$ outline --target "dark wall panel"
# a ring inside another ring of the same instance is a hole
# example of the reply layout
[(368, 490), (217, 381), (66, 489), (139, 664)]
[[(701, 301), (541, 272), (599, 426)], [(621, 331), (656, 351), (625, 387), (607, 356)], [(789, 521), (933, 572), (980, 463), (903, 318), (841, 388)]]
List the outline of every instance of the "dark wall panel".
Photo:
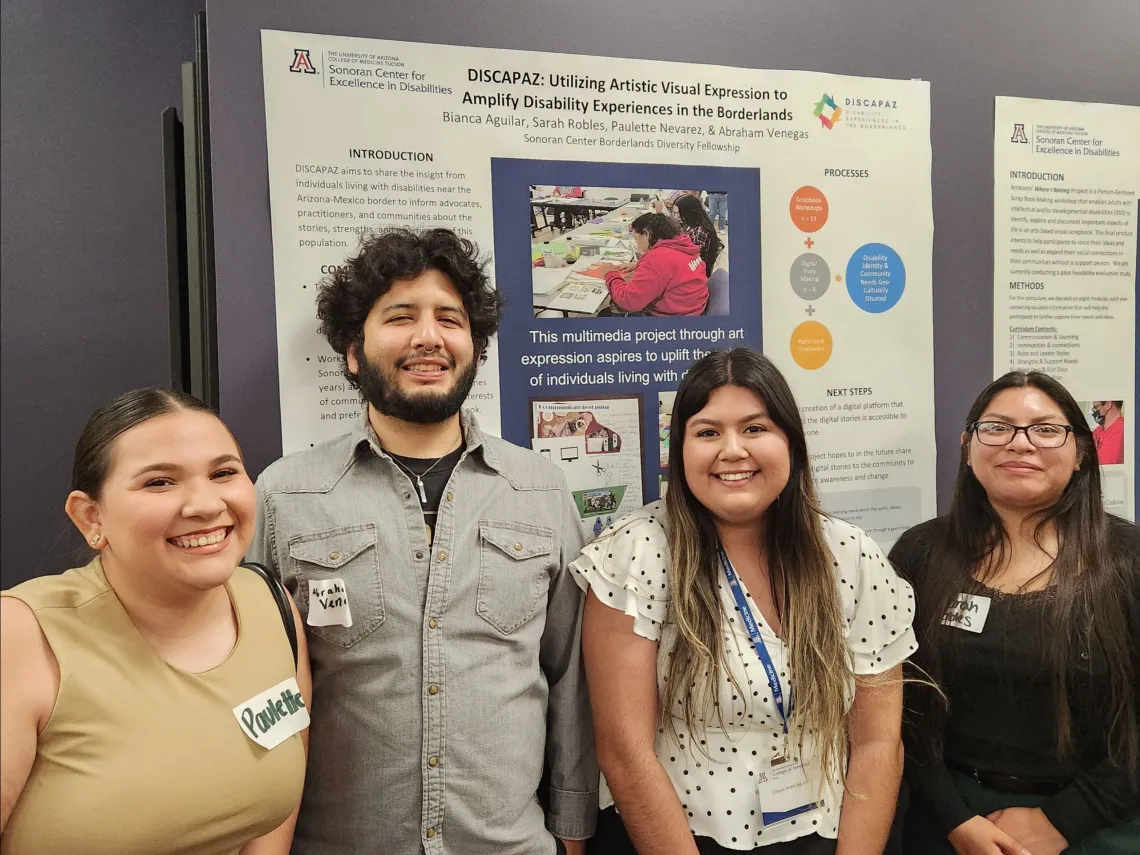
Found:
[(72, 450), (83, 424), (94, 407), (128, 388), (169, 383), (168, 335), (162, 209), (160, 109), (180, 104), (179, 63), (193, 55), (192, 3), (145, 0), (60, 0), (50, 3), (3, 0), (0, 33), (0, 132), (2, 147), (0, 324), (2, 395), (2, 488), (0, 584), (6, 588), (26, 578), (67, 568), (81, 542), (61, 510), (68, 491)]

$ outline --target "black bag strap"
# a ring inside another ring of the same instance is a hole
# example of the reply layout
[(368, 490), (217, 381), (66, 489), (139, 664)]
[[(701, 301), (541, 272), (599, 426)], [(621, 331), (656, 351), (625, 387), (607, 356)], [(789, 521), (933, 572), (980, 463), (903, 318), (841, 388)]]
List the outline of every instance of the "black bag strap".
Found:
[(268, 586), (279, 611), (292, 652), (295, 666), (298, 662), (298, 641), (295, 622), (290, 598), (280, 579), (263, 565), (255, 562), (244, 562), (240, 565), (250, 570), (262, 578)]

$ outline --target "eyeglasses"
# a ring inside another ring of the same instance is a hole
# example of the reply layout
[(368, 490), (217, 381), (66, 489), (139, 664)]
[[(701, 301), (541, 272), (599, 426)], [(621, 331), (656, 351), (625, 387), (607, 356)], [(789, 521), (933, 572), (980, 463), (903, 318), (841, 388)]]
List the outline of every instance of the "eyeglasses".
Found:
[(1037, 424), (1026, 426), (1019, 426), (997, 421), (973, 422), (968, 429), (973, 431), (982, 444), (990, 446), (1004, 446), (1010, 444), (1019, 432), (1024, 432), (1032, 445), (1039, 448), (1058, 448), (1064, 446), (1073, 429), (1070, 425), (1052, 424)]

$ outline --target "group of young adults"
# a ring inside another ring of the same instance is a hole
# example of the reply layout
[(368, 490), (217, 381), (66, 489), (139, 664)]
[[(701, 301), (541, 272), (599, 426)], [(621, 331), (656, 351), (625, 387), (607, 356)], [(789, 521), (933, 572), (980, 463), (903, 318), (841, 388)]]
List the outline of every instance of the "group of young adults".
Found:
[(757, 350), (711, 352), (689, 368), (673, 404), (667, 496), (617, 522), (589, 544), (560, 470), (540, 456), (483, 433), (462, 406), (499, 322), (501, 304), (474, 246), (446, 230), (379, 233), (320, 287), (320, 327), (367, 406), (353, 433), (277, 461), (252, 484), (233, 436), (209, 409), (182, 393), (138, 389), (98, 409), (80, 436), (66, 511), (96, 554), (87, 566), (19, 585), (0, 599), (0, 852), (25, 853), (505, 855), (791, 853), (1136, 854), (1140, 841), (1137, 746), (1140, 660), (1140, 537), (1135, 526), (1104, 513), (1094, 439), (1077, 402), (1043, 373), (1010, 373), (984, 388), (963, 422), (958, 479), (949, 513), (902, 534), (888, 556), (861, 529), (821, 512), (799, 409), (784, 376)]

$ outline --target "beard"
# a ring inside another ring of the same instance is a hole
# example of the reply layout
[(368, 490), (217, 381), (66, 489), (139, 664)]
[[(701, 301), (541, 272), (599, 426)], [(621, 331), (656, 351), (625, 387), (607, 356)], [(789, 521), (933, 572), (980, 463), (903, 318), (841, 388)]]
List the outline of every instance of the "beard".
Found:
[[(359, 362), (358, 383), (361, 394), (377, 411), (389, 417), (416, 424), (436, 424), (447, 420), (459, 412), (471, 389), (476, 375), (476, 361), (472, 360), (457, 376), (451, 388), (444, 391), (427, 390), (414, 394), (405, 393), (399, 386), (398, 375), (401, 366), (413, 357), (407, 356), (398, 361), (393, 371), (388, 371), (361, 351)], [(447, 357), (450, 370), (454, 370), (457, 364), (453, 358)]]

